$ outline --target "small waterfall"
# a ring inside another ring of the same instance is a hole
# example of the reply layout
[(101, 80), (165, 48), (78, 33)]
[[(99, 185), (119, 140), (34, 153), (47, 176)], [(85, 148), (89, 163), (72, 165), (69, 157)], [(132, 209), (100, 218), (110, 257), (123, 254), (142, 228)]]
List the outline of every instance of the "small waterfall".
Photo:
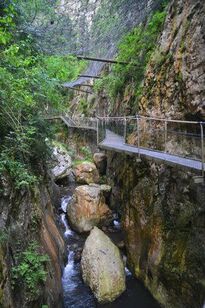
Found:
[(113, 222), (114, 226), (117, 230), (120, 230), (121, 228), (121, 224), (118, 220), (114, 220)]
[[(64, 236), (68, 249), (68, 260), (63, 272), (62, 281), (63, 288), (64, 292), (64, 308), (121, 308), (128, 307), (133, 308), (138, 306), (138, 303), (140, 308), (158, 308), (159, 306), (155, 302), (148, 292), (140, 283), (136, 281), (126, 266), (125, 269), (127, 279), (127, 289), (115, 302), (108, 304), (102, 305), (97, 303), (89, 287), (85, 285), (82, 279), (80, 264), (78, 257), (79, 248), (81, 251), (84, 245), (85, 237), (78, 234), (71, 230), (66, 217), (67, 208), (72, 197), (67, 195), (61, 199), (61, 209), (62, 213), (60, 215), (61, 221), (64, 228)], [(113, 222), (113, 228), (118, 232), (120, 232), (121, 226), (120, 221), (118, 215)]]
[(66, 196), (68, 197), (63, 197), (61, 200), (61, 208), (64, 213), (66, 213), (67, 209), (67, 207), (72, 198), (71, 196)]
[(78, 285), (73, 278), (74, 275), (75, 277), (76, 271), (74, 265), (74, 252), (72, 251), (70, 251), (68, 255), (68, 261), (63, 273), (62, 282), (64, 286), (64, 291), (66, 292), (70, 292), (74, 290)]
[(68, 237), (71, 235), (73, 235), (73, 231), (71, 230), (69, 226), (66, 218), (66, 214), (64, 213), (62, 214), (61, 215), (61, 220), (65, 228), (64, 236), (67, 238)]
[(73, 231), (70, 228), (67, 221), (66, 217), (67, 205), (68, 207), (70, 200), (73, 198), (70, 196), (66, 197), (63, 197), (61, 200), (61, 208), (63, 212), (61, 215), (61, 221), (65, 228), (65, 230), (64, 234), (65, 238), (67, 238), (72, 235), (73, 235)]

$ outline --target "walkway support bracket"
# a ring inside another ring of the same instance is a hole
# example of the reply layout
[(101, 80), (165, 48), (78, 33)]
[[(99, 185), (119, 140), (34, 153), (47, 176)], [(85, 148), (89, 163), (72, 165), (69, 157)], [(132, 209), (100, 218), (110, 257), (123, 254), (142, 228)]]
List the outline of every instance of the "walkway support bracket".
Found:
[(115, 64), (126, 65), (130, 65), (130, 64), (134, 66), (139, 66), (139, 64), (130, 62), (127, 62), (115, 60), (110, 59), (98, 58), (93, 57), (81, 56), (79, 55), (78, 57), (77, 55), (77, 59), (83, 60), (94, 61), (99, 62), (110, 63)]
[(138, 159), (141, 160), (140, 153), (140, 119), (138, 115), (136, 116), (137, 122), (137, 136), (138, 140), (137, 138), (138, 148)]
[(127, 127), (127, 120), (125, 116), (124, 121), (124, 143), (126, 143)]
[(167, 120), (165, 120), (165, 137), (164, 135), (165, 139), (165, 154), (167, 151)]
[(204, 166), (204, 129), (202, 121), (200, 124), (201, 132), (201, 148), (202, 164), (202, 177), (204, 178), (205, 173)]
[(97, 117), (97, 146), (99, 143), (99, 119)]
[(103, 78), (99, 76), (89, 75), (78, 75), (79, 78), (92, 78), (97, 79), (101, 79)]

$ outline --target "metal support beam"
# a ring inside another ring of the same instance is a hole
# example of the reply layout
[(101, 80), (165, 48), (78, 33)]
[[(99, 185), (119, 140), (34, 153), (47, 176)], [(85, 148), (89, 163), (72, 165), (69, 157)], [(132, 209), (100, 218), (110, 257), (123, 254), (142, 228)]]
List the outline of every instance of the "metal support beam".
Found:
[(205, 173), (204, 166), (204, 159), (205, 161), (204, 154), (204, 132), (203, 123), (200, 123), (201, 133), (201, 148), (202, 164), (202, 176), (203, 178)]
[(94, 86), (93, 85), (85, 84), (81, 84), (80, 87), (88, 87), (93, 88)]
[(85, 93), (90, 94), (94, 94), (91, 92), (87, 91), (75, 88), (76, 87), (66, 87), (69, 89), (76, 91)]
[(99, 76), (89, 75), (81, 75), (83, 74), (77, 76), (79, 77), (82, 78), (80, 77), (85, 78), (92, 78), (97, 79), (101, 79), (103, 78)]
[(77, 56), (78, 59), (86, 60), (90, 61), (94, 61), (107, 63), (118, 64), (122, 65), (126, 65), (130, 64), (134, 66), (140, 66), (136, 63), (128, 62), (113, 60), (111, 59), (97, 58), (93, 57), (81, 56)]
[(124, 121), (124, 143), (126, 143), (127, 127), (127, 121), (125, 116)]
[(97, 146), (99, 143), (99, 119), (97, 117)]
[(167, 120), (165, 120), (165, 154), (167, 151)]
[(137, 116), (137, 131), (138, 141), (137, 139), (138, 143), (138, 158), (140, 161), (140, 119), (138, 115)]

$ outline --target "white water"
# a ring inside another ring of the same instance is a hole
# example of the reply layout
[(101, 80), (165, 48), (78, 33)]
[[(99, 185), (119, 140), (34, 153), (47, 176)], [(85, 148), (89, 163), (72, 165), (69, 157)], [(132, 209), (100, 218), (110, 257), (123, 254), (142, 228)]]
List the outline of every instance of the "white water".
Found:
[(71, 196), (67, 196), (69, 197), (63, 197), (61, 200), (61, 208), (63, 212), (61, 215), (61, 221), (65, 228), (64, 236), (67, 238), (75, 233), (70, 229), (70, 228), (67, 221), (66, 216), (66, 214), (67, 208), (71, 199)]
[(70, 251), (68, 255), (68, 261), (63, 273), (62, 282), (64, 286), (64, 291), (67, 292), (73, 291), (74, 289), (78, 287), (78, 285), (73, 278), (76, 274), (76, 271), (74, 267), (74, 252), (72, 251)]
[(64, 236), (67, 238), (68, 237), (74, 234), (73, 233), (73, 232), (70, 228), (67, 222), (66, 215), (64, 212), (62, 215), (61, 213), (61, 220), (65, 228)]
[(67, 264), (63, 272), (62, 283), (64, 291), (64, 308), (95, 308), (95, 301), (93, 296), (91, 292), (87, 286), (83, 283), (81, 275), (80, 264), (79, 262), (75, 262), (75, 248), (78, 244), (80, 240), (79, 236), (75, 232), (71, 230), (67, 220), (66, 215), (67, 208), (71, 199), (70, 195), (61, 199), (61, 208), (63, 212), (61, 215), (61, 221), (64, 227), (64, 235), (66, 242), (68, 245), (68, 259)]
[(62, 209), (65, 214), (67, 210), (67, 207), (69, 203), (72, 198), (71, 196), (66, 196), (68, 197), (63, 197), (61, 200), (61, 209)]
[[(141, 285), (137, 285), (137, 283), (133, 278), (131, 273), (125, 266), (126, 278), (127, 276), (128, 289), (121, 297), (114, 302), (110, 304), (106, 305), (101, 305), (97, 303), (91, 291), (84, 283), (82, 279), (81, 271), (80, 267), (80, 263), (75, 261), (76, 253), (76, 247), (82, 246), (84, 242), (83, 238), (79, 236), (73, 231), (70, 228), (66, 218), (66, 213), (67, 207), (71, 198), (69, 195), (61, 199), (61, 208), (63, 212), (61, 215), (61, 220), (63, 225), (65, 229), (64, 234), (65, 240), (68, 246), (68, 259), (67, 264), (64, 269), (62, 279), (62, 283), (64, 291), (64, 308), (121, 308), (128, 307), (133, 308), (137, 307), (144, 308), (158, 308), (158, 305), (154, 303), (149, 294), (144, 289)], [(113, 221), (114, 226), (118, 231), (120, 228), (120, 223), (117, 219)]]
[(115, 220), (114, 219), (113, 223), (116, 229), (119, 230), (121, 229), (121, 225), (119, 221)]

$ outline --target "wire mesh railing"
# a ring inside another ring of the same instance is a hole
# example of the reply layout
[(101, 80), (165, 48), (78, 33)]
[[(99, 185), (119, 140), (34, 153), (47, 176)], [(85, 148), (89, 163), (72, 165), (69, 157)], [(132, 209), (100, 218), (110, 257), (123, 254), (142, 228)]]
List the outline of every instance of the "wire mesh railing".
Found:
[(99, 125), (98, 143), (102, 142), (106, 137), (106, 131), (110, 131), (123, 138), (123, 143), (134, 146), (140, 149), (141, 148), (157, 151), (185, 158), (201, 161), (202, 170), (204, 174), (205, 152), (205, 144), (204, 140), (205, 128), (205, 122), (186, 121), (165, 119), (156, 118), (140, 116), (134, 117), (105, 117), (98, 118)]
[(205, 165), (205, 122), (187, 121), (164, 119), (142, 116), (118, 117), (79, 117), (77, 116), (73, 117), (68, 114), (59, 115), (69, 127), (76, 127), (84, 129), (93, 129), (97, 131), (97, 144), (103, 143), (105, 141), (110, 144), (118, 142), (139, 148), (138, 154), (140, 157), (140, 149), (145, 149), (173, 155), (194, 160), (201, 163), (201, 168), (204, 177)]
[(95, 129), (96, 131), (97, 127), (97, 118), (95, 117), (70, 117), (71, 119), (75, 124), (75, 126), (81, 128), (79, 127), (86, 128)]

